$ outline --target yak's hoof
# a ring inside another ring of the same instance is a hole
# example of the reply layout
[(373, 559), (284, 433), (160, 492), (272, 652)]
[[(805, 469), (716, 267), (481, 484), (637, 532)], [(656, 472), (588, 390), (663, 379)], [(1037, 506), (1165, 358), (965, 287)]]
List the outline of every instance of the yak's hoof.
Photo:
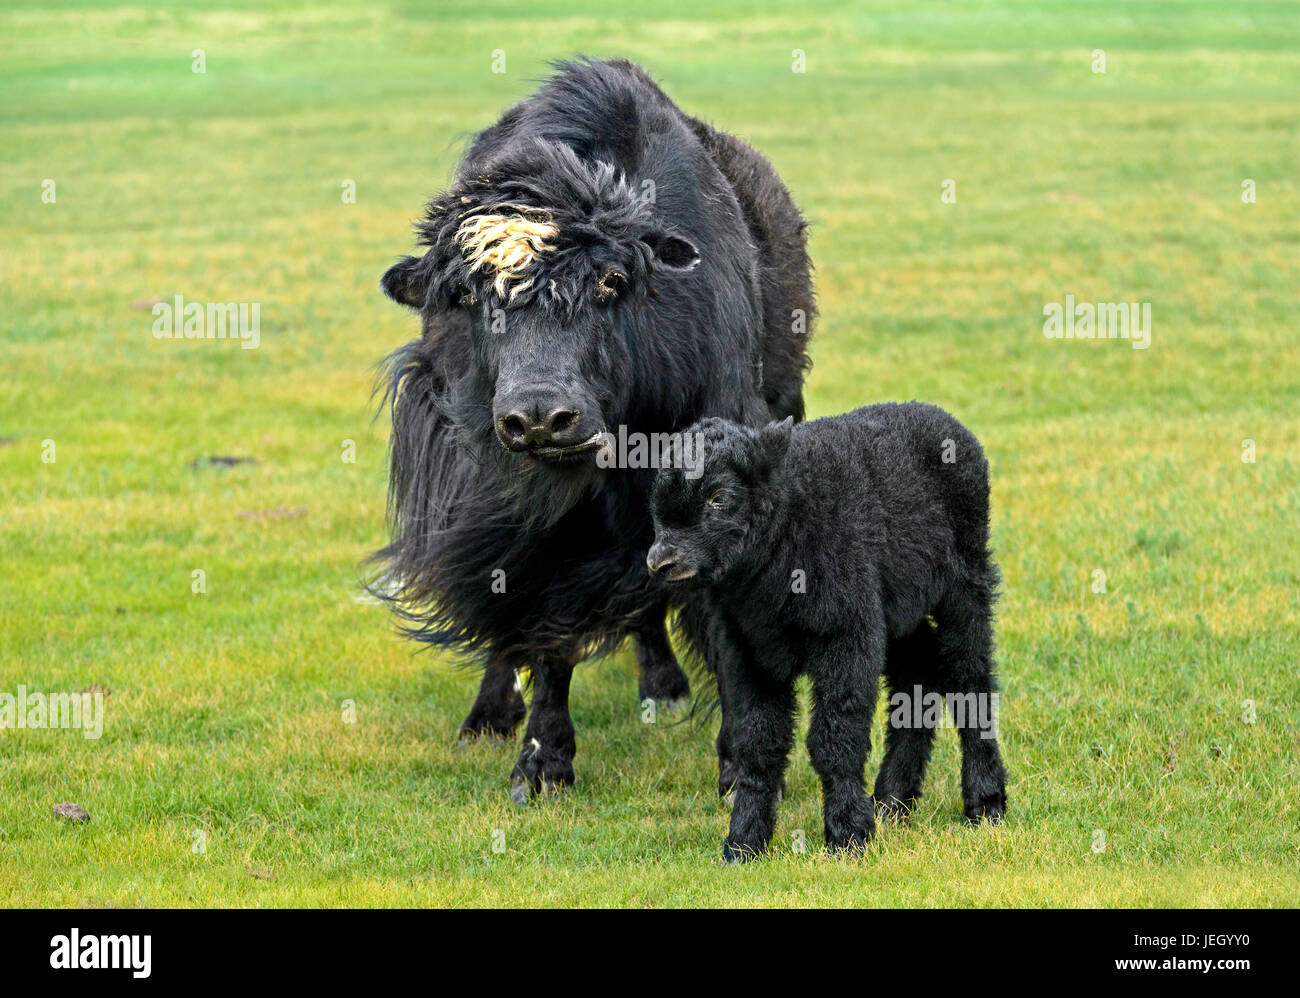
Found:
[(690, 703), (690, 684), (685, 674), (674, 661), (668, 668), (651, 668), (648, 675), (644, 669), (638, 691), (639, 703), (643, 704), (648, 700), (654, 701), (660, 711), (671, 709), (668, 705), (680, 702)]
[(512, 740), (520, 723), (527, 712), (521, 698), (517, 704), (513, 702), (497, 706), (489, 711), (480, 708), (477, 704), (461, 725), (458, 735), (459, 745), (463, 747), (481, 741), (505, 741)]
[(548, 798), (558, 797), (568, 789), (569, 784), (547, 781), (543, 780), (538, 790), (533, 790), (531, 786), (526, 780), (516, 779), (512, 782), (510, 793), (511, 802), (519, 806), (527, 806), (537, 797)]
[(566, 754), (544, 746), (536, 739), (532, 739), (523, 749), (511, 775), (511, 798), (514, 803), (522, 805), (539, 796), (555, 797), (575, 782), (575, 777), (572, 762), (572, 749)]
[(466, 748), (474, 745), (481, 744), (497, 747), (507, 744), (513, 740), (513, 732), (500, 732), (492, 730), (482, 731), (475, 731), (462, 727), (458, 735), (458, 740), (457, 744), (459, 748)]
[(676, 716), (689, 710), (691, 702), (689, 695), (674, 698), (660, 697), (643, 697), (639, 704), (643, 714), (648, 704), (653, 704), (654, 717), (657, 721), (660, 715)]

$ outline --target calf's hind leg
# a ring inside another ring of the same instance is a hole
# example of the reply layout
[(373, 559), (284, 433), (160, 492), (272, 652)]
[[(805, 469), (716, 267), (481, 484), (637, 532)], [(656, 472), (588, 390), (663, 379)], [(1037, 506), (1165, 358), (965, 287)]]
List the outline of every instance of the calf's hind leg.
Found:
[(1007, 808), (1006, 775), (996, 738), (995, 709), (996, 679), (994, 674), (992, 621), (993, 585), (980, 579), (957, 584), (935, 611), (939, 649), (940, 679), (951, 699), (962, 748), (962, 790), (965, 816), (972, 821), (986, 819), (991, 823), (1000, 822)]
[[(876, 779), (873, 797), (877, 809), (883, 813), (894, 811), (905, 813), (913, 808), (921, 795), (923, 782), (933, 745), (935, 728), (924, 723), (925, 695), (932, 693), (942, 694), (939, 679), (939, 649), (933, 626), (928, 620), (923, 620), (913, 633), (889, 642), (884, 671), (891, 696), (889, 716), (885, 738), (886, 750)], [(907, 698), (899, 705), (907, 724), (894, 724), (893, 695), (904, 694)]]

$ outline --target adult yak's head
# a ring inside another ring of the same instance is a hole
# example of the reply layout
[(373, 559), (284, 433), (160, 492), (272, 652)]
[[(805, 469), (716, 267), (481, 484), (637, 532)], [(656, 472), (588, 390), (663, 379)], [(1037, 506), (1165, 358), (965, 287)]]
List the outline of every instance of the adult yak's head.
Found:
[[(618, 427), (649, 433), (673, 430), (699, 416), (702, 405), (743, 417), (756, 397), (759, 315), (756, 253), (734, 195), (691, 129), (655, 87), (641, 104), (601, 106), (600, 96), (576, 93), (581, 81), (560, 77), (477, 139), (450, 190), (432, 201), (418, 229), (426, 254), (402, 259), (384, 275), (383, 288), (390, 297), (424, 313), (426, 339), (443, 337), (450, 324), (461, 331), (462, 346), (442, 342), (437, 349), (463, 351), (463, 364), (444, 372), (442, 407), (463, 445), (514, 472), (510, 480), (541, 484), (548, 515), (558, 513), (598, 477), (595, 454)], [(544, 97), (554, 106), (588, 97), (593, 105), (553, 117), (574, 133), (561, 140), (534, 120)], [(602, 133), (601, 115), (616, 134)]]

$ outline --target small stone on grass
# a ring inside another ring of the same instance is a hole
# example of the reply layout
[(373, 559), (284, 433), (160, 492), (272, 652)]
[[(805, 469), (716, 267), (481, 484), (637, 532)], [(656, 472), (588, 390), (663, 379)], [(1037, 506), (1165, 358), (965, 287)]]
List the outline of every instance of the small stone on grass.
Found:
[(62, 802), (54, 805), (52, 810), (54, 815), (73, 822), (85, 822), (90, 820), (90, 814), (77, 804), (69, 802)]

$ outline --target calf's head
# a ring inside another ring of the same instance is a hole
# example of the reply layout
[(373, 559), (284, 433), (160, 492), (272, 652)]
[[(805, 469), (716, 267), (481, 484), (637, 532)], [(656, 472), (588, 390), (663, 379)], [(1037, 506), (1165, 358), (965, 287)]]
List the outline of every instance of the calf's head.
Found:
[(782, 469), (792, 434), (792, 417), (757, 431), (729, 421), (707, 418), (686, 432), (700, 434), (703, 441), (703, 473), (693, 478), (685, 468), (664, 468), (659, 471), (651, 491), (651, 506), (656, 538), (646, 557), (651, 576), (669, 583), (681, 583), (691, 579), (700, 584), (717, 583), (746, 561), (747, 555), (765, 556), (764, 552), (750, 550), (756, 534), (770, 520), (779, 503)]

